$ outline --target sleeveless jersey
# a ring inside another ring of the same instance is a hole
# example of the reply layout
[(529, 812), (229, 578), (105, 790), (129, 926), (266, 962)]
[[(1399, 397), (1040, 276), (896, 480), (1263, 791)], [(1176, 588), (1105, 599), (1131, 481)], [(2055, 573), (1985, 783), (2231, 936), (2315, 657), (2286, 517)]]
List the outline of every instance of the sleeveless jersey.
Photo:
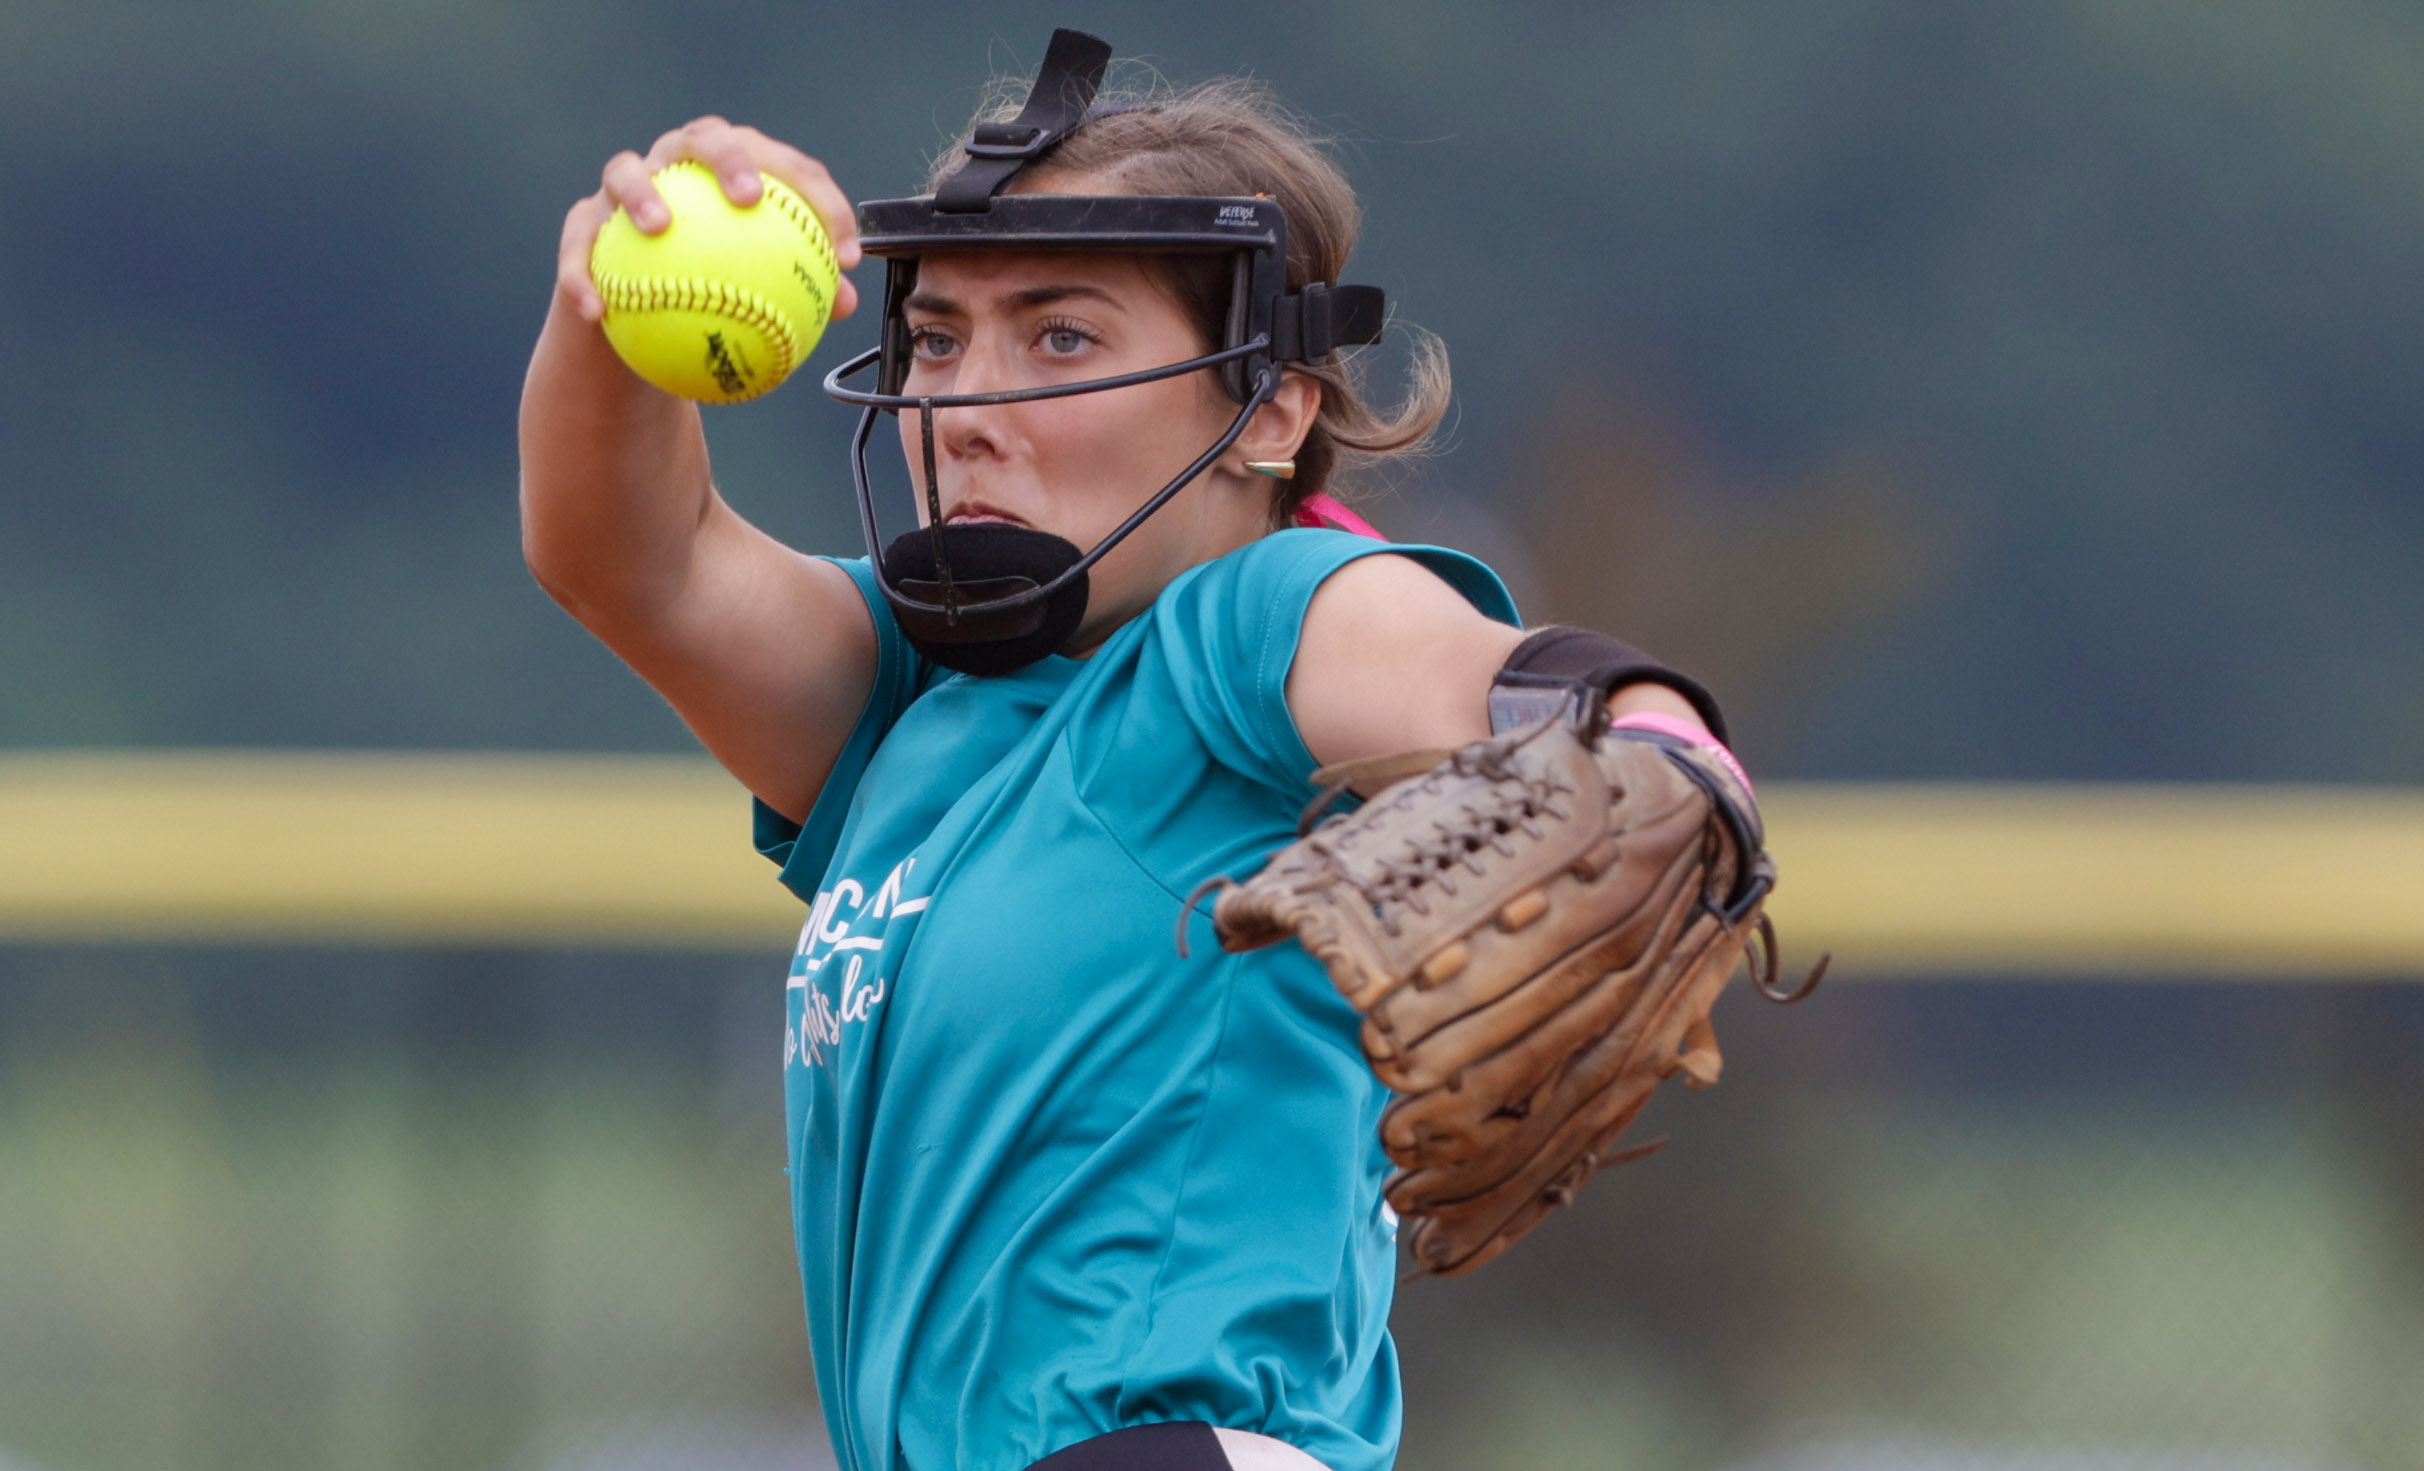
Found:
[(1396, 1261), (1375, 1126), (1387, 1096), (1359, 1054), (1357, 1016), (1298, 945), (1225, 955), (1199, 914), (1183, 961), (1173, 941), (1183, 897), (1208, 875), (1248, 873), (1293, 834), (1313, 766), (1284, 701), (1306, 604), (1323, 579), (1358, 556), (1387, 552), (1418, 558), (1493, 618), (1515, 622), (1513, 603), (1490, 570), (1462, 554), (1307, 528), (1278, 532), (1185, 573), (1087, 660), (1053, 657), (1004, 678), (970, 678), (925, 663), (903, 640), (864, 560), (845, 563), (872, 612), (881, 651), (872, 695), (803, 829), (759, 807), (759, 847), (812, 909), (791, 966), (784, 1045), (791, 1190), (817, 1385), (837, 1456), (847, 1471), (1015, 1471), (1059, 1448), (1128, 1424), (1194, 1419), (1282, 1438), (1339, 1471), (1383, 1471), (1393, 1460), (1401, 1421), (1396, 1359), (1386, 1328)]

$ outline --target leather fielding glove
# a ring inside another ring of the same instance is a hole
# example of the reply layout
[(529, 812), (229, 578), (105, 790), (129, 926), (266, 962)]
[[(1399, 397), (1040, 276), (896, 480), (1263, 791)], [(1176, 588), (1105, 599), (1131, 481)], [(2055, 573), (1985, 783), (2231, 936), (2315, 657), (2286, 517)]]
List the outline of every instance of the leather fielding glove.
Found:
[[(1363, 1017), (1360, 1045), (1378, 1077), (1399, 1095), (1382, 1116), (1381, 1142), (1397, 1169), (1385, 1186), (1418, 1273), (1455, 1275), (1492, 1259), (1573, 1195), (1598, 1168), (1643, 1156), (1666, 1142), (1614, 1147), (1662, 1081), (1679, 1075), (1693, 1089), (1716, 1083), (1722, 1060), (1708, 1014), (1756, 941), (1754, 984), (1774, 1001), (1798, 1000), (1817, 985), (1824, 962), (1793, 992), (1776, 987), (1774, 933), (1761, 908), (1776, 878), (1752, 796), (1717, 752), (1660, 733), (1605, 728), (1595, 707), (1583, 723), (1552, 718), (1449, 752), (1418, 752), (1316, 772), (1331, 790), (1308, 811), (1305, 832), (1245, 883), (1216, 880), (1215, 928), (1224, 949), (1246, 951), (1294, 937), (1308, 948)], [(1416, 772), (1349, 815), (1313, 821), (1348, 783)]]

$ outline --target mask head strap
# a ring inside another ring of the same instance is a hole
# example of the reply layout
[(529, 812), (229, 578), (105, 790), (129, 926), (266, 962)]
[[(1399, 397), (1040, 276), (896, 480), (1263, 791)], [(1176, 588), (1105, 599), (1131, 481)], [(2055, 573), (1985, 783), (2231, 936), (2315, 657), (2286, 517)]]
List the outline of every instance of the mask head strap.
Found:
[(979, 124), (962, 146), (966, 157), (961, 167), (936, 187), (934, 209), (953, 214), (989, 211), (992, 200), (1021, 170), (1055, 146), (1085, 119), (1113, 55), (1111, 46), (1095, 36), (1071, 29), (1056, 29), (1022, 110), (1012, 121)]

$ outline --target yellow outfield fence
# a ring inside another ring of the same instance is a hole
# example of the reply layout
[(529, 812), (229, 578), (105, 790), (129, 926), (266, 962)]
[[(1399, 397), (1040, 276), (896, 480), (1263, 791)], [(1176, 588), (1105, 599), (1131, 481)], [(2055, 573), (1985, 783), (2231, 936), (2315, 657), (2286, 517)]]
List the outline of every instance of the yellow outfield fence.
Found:
[[(699, 759), (546, 755), (342, 753), (32, 754), (0, 756), (0, 940), (581, 944), (781, 950), (804, 912), (749, 847), (747, 798), (726, 774)], [(1775, 784), (1761, 794), (1784, 881), (1771, 907), (1794, 963), (1834, 949), (1841, 976), (2021, 973), (2424, 977), (2424, 792), (2386, 789), (2189, 786)]]

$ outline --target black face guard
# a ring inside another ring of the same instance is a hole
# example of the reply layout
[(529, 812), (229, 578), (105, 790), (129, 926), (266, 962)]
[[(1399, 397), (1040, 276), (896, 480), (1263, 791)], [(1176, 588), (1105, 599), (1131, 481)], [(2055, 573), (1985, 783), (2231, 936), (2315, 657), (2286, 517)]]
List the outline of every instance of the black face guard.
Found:
[[(981, 125), (964, 146), (967, 161), (930, 196), (865, 203), (858, 210), (864, 251), (888, 261), (880, 345), (843, 363), (823, 380), (828, 395), (864, 409), (852, 443), (853, 480), (861, 524), (878, 583), (906, 639), (932, 662), (971, 674), (1000, 674), (1024, 667), (1064, 646), (1083, 620), (1090, 568), (1229, 449), (1278, 388), (1282, 363), (1316, 361), (1339, 347), (1378, 342), (1386, 310), (1378, 288), (1313, 284), (1288, 292), (1286, 218), (1276, 201), (1260, 198), (998, 195), (1016, 174), (1085, 122), (1111, 50), (1093, 36), (1057, 31), (1025, 108), (1013, 123)], [(1075, 383), (981, 394), (904, 395), (913, 350), (904, 307), (927, 254), (1002, 250), (1226, 255), (1233, 261), (1231, 299), (1220, 349), (1165, 366)], [(1088, 552), (1047, 532), (996, 523), (943, 525), (934, 448), (934, 411), (1060, 398), (1163, 380), (1216, 367), (1240, 411), (1217, 441)], [(919, 411), (927, 527), (881, 543), (865, 454), (880, 412)], [(844, 385), (871, 367), (879, 370), (874, 393)]]

